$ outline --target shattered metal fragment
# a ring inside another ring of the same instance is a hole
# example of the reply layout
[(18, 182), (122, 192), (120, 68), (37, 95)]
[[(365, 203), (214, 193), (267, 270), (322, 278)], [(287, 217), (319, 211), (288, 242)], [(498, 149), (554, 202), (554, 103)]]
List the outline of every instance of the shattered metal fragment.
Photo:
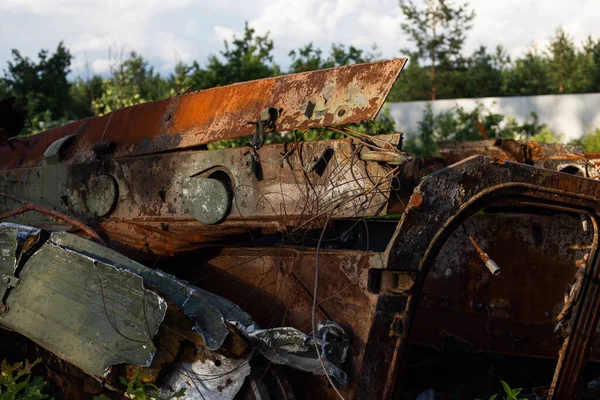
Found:
[(0, 247), (2, 251), (2, 269), (14, 264), (18, 270), (19, 285), (10, 289), (5, 299), (8, 310), (0, 319), (0, 324), (24, 335), (95, 377), (102, 377), (110, 366), (122, 363), (149, 366), (156, 350), (152, 340), (166, 312), (166, 303), (155, 292), (145, 289), (141, 276), (120, 268), (110, 261), (110, 250), (106, 249), (106, 259), (102, 261), (63, 247), (60, 242), (50, 237), (25, 258), (26, 253), (15, 244), (21, 242), (20, 238), (35, 236), (41, 238), (39, 230), (2, 222), (0, 226)]
[[(321, 348), (321, 357), (329, 375), (343, 385), (347, 385), (347, 375), (341, 368), (346, 358), (349, 338), (338, 324), (329, 321), (318, 326), (316, 338), (289, 327), (259, 329), (251, 317), (234, 303), (160, 271), (148, 268), (114, 251), (96, 243), (65, 232), (48, 233), (31, 227), (2, 223), (0, 227), (0, 272), (14, 274), (18, 266), (21, 284), (11, 288), (7, 299), (9, 310), (0, 320), (1, 324), (26, 336), (93, 376), (102, 377), (110, 366), (122, 363), (149, 367), (156, 351), (153, 340), (165, 316), (168, 301), (181, 309), (194, 323), (192, 329), (202, 336), (203, 343), (210, 356), (193, 361), (178, 363), (162, 389), (166, 393), (174, 393), (193, 380), (195, 389), (186, 398), (232, 399), (251, 370), (247, 360), (230, 358), (211, 352), (220, 348), (230, 333), (230, 326), (236, 326), (265, 357), (274, 362), (319, 375), (324, 373), (314, 349), (315, 339)], [(26, 253), (34, 242), (38, 246), (33, 253)], [(19, 265), (22, 255), (27, 255), (23, 265)], [(192, 377), (180, 377), (191, 372)]]
[(335, 379), (341, 386), (347, 386), (348, 382), (346, 373), (341, 369), (341, 365), (345, 362), (349, 344), (349, 338), (342, 328), (334, 322), (328, 321), (318, 324), (316, 335), (307, 335), (294, 328), (288, 327), (265, 329), (247, 329), (245, 333), (251, 342), (256, 345), (263, 355), (271, 361), (277, 364), (284, 364), (303, 371), (310, 372), (316, 375), (325, 375), (323, 368), (316, 353), (314, 343), (315, 339), (321, 349), (320, 354), (329, 376)]

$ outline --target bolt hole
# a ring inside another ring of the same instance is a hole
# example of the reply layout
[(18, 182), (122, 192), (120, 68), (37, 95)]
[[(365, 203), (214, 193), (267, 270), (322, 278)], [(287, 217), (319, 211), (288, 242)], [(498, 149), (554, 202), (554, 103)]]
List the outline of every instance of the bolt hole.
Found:
[(214, 360), (214, 363), (216, 367), (221, 366), (221, 361), (217, 359), (218, 360)]
[(340, 109), (342, 110), (339, 110), (337, 114), (339, 118), (340, 117), (343, 117), (345, 115), (346, 111), (344, 109)]

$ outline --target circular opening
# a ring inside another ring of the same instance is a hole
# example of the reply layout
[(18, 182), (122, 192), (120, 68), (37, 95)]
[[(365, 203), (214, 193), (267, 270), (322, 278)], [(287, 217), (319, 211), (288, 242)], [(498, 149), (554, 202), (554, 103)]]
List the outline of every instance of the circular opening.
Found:
[(217, 359), (215, 360), (214, 361), (215, 366), (221, 366), (221, 361)]
[(340, 117), (343, 117), (345, 115), (346, 111), (344, 109), (340, 109), (342, 110), (339, 110), (337, 114), (339, 118)]

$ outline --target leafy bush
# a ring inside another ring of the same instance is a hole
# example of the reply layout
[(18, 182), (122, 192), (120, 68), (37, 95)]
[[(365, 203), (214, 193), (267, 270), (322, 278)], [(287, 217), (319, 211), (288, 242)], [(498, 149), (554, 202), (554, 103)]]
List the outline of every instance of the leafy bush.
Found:
[(471, 111), (467, 111), (463, 108), (458, 106), (451, 110), (435, 115), (429, 103), (423, 113), (423, 117), (419, 124), (419, 133), (406, 141), (405, 150), (410, 154), (420, 156), (431, 156), (437, 152), (437, 142), (447, 140), (464, 141), (479, 140), (483, 138), (476, 121), (480, 122), (489, 138), (501, 138), (522, 140), (529, 139), (544, 141), (558, 141), (561, 137), (555, 134), (544, 125), (540, 123), (537, 115), (532, 112), (525, 122), (519, 123), (514, 119), (491, 111), (481, 104)]
[(38, 400), (47, 398), (48, 396), (42, 393), (46, 383), (42, 377), (31, 375), (33, 367), (39, 363), (41, 359), (37, 359), (34, 363), (30, 363), (27, 360), (24, 365), (20, 362), (10, 365), (5, 359), (0, 365), (0, 400)]
[(596, 128), (594, 131), (585, 135), (579, 139), (573, 141), (572, 143), (581, 147), (583, 151), (588, 152), (600, 152), (600, 129)]

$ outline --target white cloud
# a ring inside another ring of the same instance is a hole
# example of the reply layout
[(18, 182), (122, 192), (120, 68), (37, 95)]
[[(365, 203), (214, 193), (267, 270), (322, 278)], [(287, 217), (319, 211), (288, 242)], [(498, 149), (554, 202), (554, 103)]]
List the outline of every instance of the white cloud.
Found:
[(91, 70), (93, 73), (100, 74), (104, 74), (110, 72), (111, 60), (107, 59), (96, 59), (91, 62)]
[[(209, 54), (216, 54), (222, 49), (223, 41), (241, 34), (245, 20), (261, 34), (268, 31), (275, 44), (275, 60), (285, 70), (289, 64), (288, 52), (311, 42), (325, 51), (334, 43), (352, 44), (367, 50), (376, 43), (385, 58), (401, 56), (400, 49), (410, 45), (399, 25), (403, 19), (396, 0), (177, 0), (0, 0), (0, 70), (4, 69), (12, 48), (17, 48), (26, 56), (34, 57), (41, 48), (54, 49), (59, 41), (63, 39), (76, 57), (72, 67), (75, 73), (83, 73), (86, 60), (95, 72), (107, 71), (108, 50), (136, 50), (148, 59), (161, 72), (168, 73), (177, 61), (205, 60)], [(568, 2), (556, 0), (470, 0), (471, 6), (478, 12), (464, 50), (471, 52), (481, 44), (491, 47), (502, 43), (512, 56), (520, 55), (533, 43), (543, 48), (560, 23), (579, 43), (589, 35), (600, 38), (600, 8), (595, 0), (572, 0)]]
[(217, 39), (222, 42), (225, 41), (231, 41), (237, 33), (238, 37), (240, 34), (239, 30), (237, 32), (233, 29), (218, 25), (213, 27), (214, 34)]

